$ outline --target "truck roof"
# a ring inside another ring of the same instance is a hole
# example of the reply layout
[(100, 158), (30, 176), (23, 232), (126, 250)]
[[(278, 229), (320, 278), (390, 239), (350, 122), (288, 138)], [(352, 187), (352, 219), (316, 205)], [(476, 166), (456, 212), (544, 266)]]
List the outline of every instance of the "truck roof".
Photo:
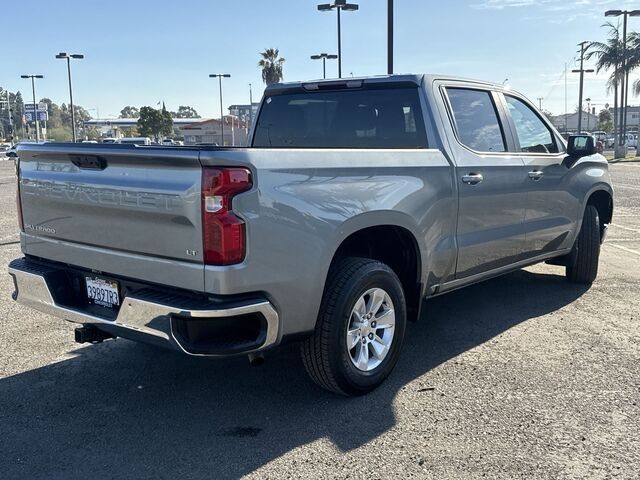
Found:
[(439, 74), (395, 74), (391, 75), (384, 75), (357, 77), (344, 77), (341, 79), (319, 79), (304, 81), (286, 82), (274, 84), (267, 87), (265, 93), (276, 92), (282, 90), (296, 89), (311, 85), (328, 85), (340, 83), (365, 82), (368, 84), (389, 83), (403, 83), (407, 82), (419, 85), (423, 83), (430, 83), (437, 80), (452, 81), (458, 81), (468, 83), (480, 84), (494, 88), (505, 89), (504, 85), (497, 83), (455, 76)]

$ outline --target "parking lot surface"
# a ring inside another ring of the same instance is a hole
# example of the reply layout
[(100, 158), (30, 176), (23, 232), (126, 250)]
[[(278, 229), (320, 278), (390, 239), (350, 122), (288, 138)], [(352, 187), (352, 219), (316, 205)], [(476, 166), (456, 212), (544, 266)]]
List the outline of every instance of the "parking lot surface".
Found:
[[(341, 398), (318, 389), (305, 374), (294, 345), (269, 355), (263, 367), (251, 368), (245, 358), (226, 360), (195, 359), (120, 339), (92, 346), (74, 344), (72, 325), (16, 305), (10, 298), (13, 286), (8, 275), (0, 275), (0, 475), (1, 479), (172, 478), (402, 478), (622, 478), (640, 478), (640, 439), (640, 163), (626, 162), (610, 166), (617, 194), (614, 221), (602, 251), (599, 279), (589, 288), (567, 283), (561, 267), (539, 265), (425, 302), (422, 320), (409, 326), (403, 353), (395, 371), (381, 388), (364, 398)], [(12, 160), (0, 160), (0, 265), (20, 256), (15, 209), (15, 183)]]

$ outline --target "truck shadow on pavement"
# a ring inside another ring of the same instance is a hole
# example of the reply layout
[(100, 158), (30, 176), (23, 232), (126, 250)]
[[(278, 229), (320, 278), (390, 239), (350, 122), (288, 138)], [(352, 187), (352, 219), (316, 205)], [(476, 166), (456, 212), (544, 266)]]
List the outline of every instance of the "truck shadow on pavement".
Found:
[[(576, 300), (587, 288), (570, 284), (561, 276), (520, 271), (425, 302), (422, 321), (409, 325), (403, 355), (393, 374), (381, 388), (366, 397), (350, 399), (327, 394), (309, 381), (299, 359), (297, 345), (288, 346), (269, 356), (263, 368), (251, 368), (245, 358), (222, 360), (195, 359), (122, 340), (76, 349), (73, 358), (0, 380), (0, 470), (4, 479), (31, 478), (53, 479), (100, 478), (235, 478), (252, 472), (288, 452), (324, 437), (342, 451), (358, 448), (396, 425), (392, 403), (401, 389), (420, 389), (419, 382), (410, 383), (435, 367), (525, 321), (552, 312)], [(367, 412), (365, 428), (356, 412)], [(421, 396), (427, 409), (430, 395)]]

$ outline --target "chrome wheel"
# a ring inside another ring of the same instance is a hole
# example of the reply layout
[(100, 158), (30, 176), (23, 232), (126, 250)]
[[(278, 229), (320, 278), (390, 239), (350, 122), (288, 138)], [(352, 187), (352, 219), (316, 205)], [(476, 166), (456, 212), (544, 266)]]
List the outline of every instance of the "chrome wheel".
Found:
[(347, 328), (346, 337), (347, 348), (353, 365), (360, 371), (371, 371), (380, 365), (389, 352), (393, 340), (396, 321), (394, 306), (389, 294), (381, 288), (373, 288), (366, 291), (356, 302), (352, 311)]

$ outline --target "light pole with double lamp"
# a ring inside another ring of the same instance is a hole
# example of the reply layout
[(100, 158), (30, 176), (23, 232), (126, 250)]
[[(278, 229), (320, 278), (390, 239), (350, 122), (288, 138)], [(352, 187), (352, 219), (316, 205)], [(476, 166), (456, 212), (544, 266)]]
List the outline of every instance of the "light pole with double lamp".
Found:
[(356, 11), (359, 9), (359, 5), (347, 2), (346, 0), (334, 0), (334, 3), (322, 4), (317, 5), (317, 9), (320, 11), (330, 11), (336, 8), (337, 14), (338, 47), (338, 78), (342, 78), (342, 59), (341, 36), (341, 11)]
[(627, 20), (628, 16), (636, 17), (640, 15), (640, 10), (609, 10), (605, 12), (605, 17), (614, 17), (623, 16), (623, 42), (621, 66), (622, 67), (621, 84), (621, 99), (619, 117), (620, 132), (618, 146), (616, 149), (616, 156), (626, 156), (626, 143), (625, 139), (626, 129), (626, 107), (628, 98), (628, 72), (626, 72), (627, 40)]
[(70, 59), (83, 59), (85, 55), (79, 54), (69, 54), (65, 52), (61, 52), (54, 57), (57, 59), (66, 59), (67, 61), (68, 78), (70, 99), (71, 122), (72, 124), (72, 137), (74, 144), (77, 140), (76, 135), (76, 128), (74, 106), (73, 102), (72, 85), (70, 63)]
[(33, 102), (33, 109), (34, 121), (36, 133), (36, 140), (38, 143), (40, 138), (39, 135), (39, 124), (37, 112), (37, 107), (35, 89), (35, 79), (42, 79), (45, 77), (40, 74), (25, 74), (20, 77), (24, 79), (31, 79), (32, 86)]
[(323, 79), (326, 79), (326, 60), (328, 59), (332, 60), (338, 58), (338, 55), (333, 54), (321, 53), (316, 55), (312, 55), (310, 58), (313, 60), (319, 60), (321, 59), (323, 63)]
[(209, 78), (219, 78), (219, 94), (220, 98), (221, 130), (221, 146), (224, 146), (224, 116), (223, 103), (222, 82), (222, 78), (229, 78), (232, 76), (229, 74), (209, 74)]

